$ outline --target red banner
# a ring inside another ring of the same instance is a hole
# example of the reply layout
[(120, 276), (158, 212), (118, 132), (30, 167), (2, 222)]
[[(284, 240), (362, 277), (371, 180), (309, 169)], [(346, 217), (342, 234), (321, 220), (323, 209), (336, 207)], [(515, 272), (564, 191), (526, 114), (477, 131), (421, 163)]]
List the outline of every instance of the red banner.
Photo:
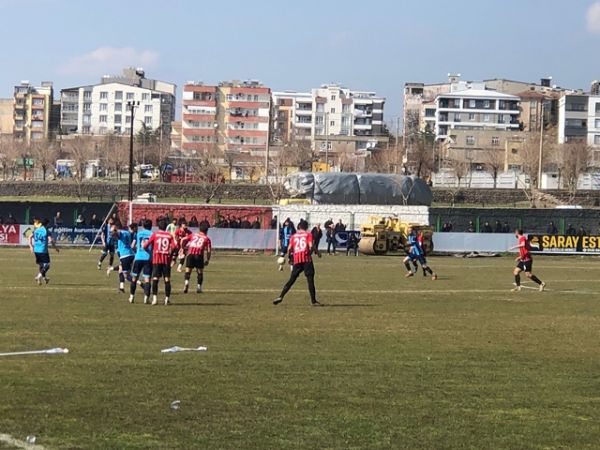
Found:
[(20, 225), (0, 225), (0, 245), (15, 244), (20, 244)]

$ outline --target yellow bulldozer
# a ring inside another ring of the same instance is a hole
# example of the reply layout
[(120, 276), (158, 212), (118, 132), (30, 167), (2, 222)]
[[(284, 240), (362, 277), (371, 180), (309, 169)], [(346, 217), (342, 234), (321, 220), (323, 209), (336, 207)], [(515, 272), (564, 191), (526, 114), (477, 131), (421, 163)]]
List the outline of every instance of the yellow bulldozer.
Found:
[(433, 228), (429, 226), (420, 224), (401, 222), (400, 218), (392, 217), (386, 218), (379, 216), (371, 216), (369, 223), (360, 225), (361, 239), (359, 243), (359, 251), (364, 254), (369, 255), (384, 255), (390, 252), (404, 251), (407, 240), (407, 232), (408, 228), (412, 228), (418, 233), (423, 232), (423, 246), (426, 254), (430, 254), (433, 250)]

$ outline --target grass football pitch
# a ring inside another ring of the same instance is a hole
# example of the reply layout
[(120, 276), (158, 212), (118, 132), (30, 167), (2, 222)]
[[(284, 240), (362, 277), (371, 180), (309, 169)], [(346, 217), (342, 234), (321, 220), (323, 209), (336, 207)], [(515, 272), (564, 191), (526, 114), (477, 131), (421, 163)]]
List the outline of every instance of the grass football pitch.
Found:
[[(54, 253), (49, 286), (34, 285), (35, 264), (27, 249), (1, 249), (0, 352), (68, 347), (70, 354), (0, 357), (0, 431), (23, 441), (27, 435), (36, 435), (38, 444), (48, 449), (523, 449), (598, 448), (600, 440), (600, 297), (598, 293), (600, 260), (593, 257), (536, 257), (533, 271), (548, 284), (546, 293), (527, 288), (519, 293), (511, 293), (513, 258), (466, 259), (430, 257), (431, 266), (441, 275), (436, 282), (422, 276), (404, 279), (399, 257), (324, 257), (316, 261), (318, 297), (327, 307), (311, 308), (303, 276), (279, 307), (271, 304), (290, 272), (277, 272), (274, 257), (217, 253), (205, 274), (205, 294), (181, 294), (182, 274), (174, 274), (173, 306), (142, 306), (140, 288), (135, 305), (128, 304), (126, 295), (117, 293), (117, 277), (96, 269), (97, 252), (64, 249), (60, 254)], [(161, 350), (175, 345), (186, 347), (208, 346), (208, 352), (161, 354)], [(169, 408), (174, 400), (180, 400), (180, 409)], [(5, 441), (0, 448), (11, 448)]]

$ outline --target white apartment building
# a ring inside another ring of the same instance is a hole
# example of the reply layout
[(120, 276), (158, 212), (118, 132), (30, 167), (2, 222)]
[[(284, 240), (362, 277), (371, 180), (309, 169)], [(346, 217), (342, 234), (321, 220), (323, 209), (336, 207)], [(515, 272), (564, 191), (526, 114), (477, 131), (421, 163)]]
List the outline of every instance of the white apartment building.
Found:
[(99, 84), (70, 88), (61, 90), (61, 129), (64, 134), (103, 135), (108, 134), (129, 134), (131, 129), (131, 109), (127, 103), (135, 103), (133, 130), (135, 134), (143, 129), (160, 130), (166, 138), (171, 134), (171, 122), (175, 119), (175, 96), (176, 86), (171, 83), (147, 79), (142, 69), (125, 69), (122, 76), (104, 76)]
[(588, 113), (589, 96), (582, 94), (566, 94), (560, 97), (558, 105), (558, 143), (561, 144), (588, 139), (588, 114), (595, 114), (595, 110)]
[(377, 136), (383, 135), (383, 117), (385, 98), (377, 96), (375, 92), (355, 91), (334, 84), (312, 89), (310, 93), (292, 92), (273, 92), (273, 99), (274, 111), (272, 115), (273, 119), (273, 135), (274, 139), (290, 138), (302, 140), (310, 139), (313, 144), (318, 141), (334, 136), (351, 138), (356, 141), (356, 151), (367, 150), (374, 147), (378, 141)]
[(587, 144), (599, 150), (600, 150), (600, 95), (590, 95), (588, 100), (587, 139)]
[(452, 130), (456, 129), (487, 130), (519, 130), (520, 126), (519, 116), (520, 112), (520, 97), (486, 89), (484, 83), (467, 83), (461, 82), (452, 86), (451, 92), (438, 95), (435, 100), (435, 133), (437, 139), (445, 139), (452, 135)]

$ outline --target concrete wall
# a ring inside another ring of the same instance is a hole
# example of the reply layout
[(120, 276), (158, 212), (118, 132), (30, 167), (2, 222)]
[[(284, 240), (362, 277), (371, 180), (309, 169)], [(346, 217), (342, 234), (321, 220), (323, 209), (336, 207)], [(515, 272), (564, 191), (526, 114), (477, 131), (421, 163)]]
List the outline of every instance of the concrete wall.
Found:
[(302, 218), (308, 220), (311, 227), (318, 223), (324, 224), (324, 222), (331, 218), (336, 224), (340, 218), (346, 226), (348, 230), (359, 228), (360, 224), (369, 222), (369, 216), (389, 216), (396, 215), (404, 221), (423, 224), (429, 224), (429, 218), (428, 207), (424, 206), (388, 206), (366, 205), (291, 205), (279, 207), (274, 209), (273, 214), (278, 216), (281, 221), (288, 217), (296, 223)]

